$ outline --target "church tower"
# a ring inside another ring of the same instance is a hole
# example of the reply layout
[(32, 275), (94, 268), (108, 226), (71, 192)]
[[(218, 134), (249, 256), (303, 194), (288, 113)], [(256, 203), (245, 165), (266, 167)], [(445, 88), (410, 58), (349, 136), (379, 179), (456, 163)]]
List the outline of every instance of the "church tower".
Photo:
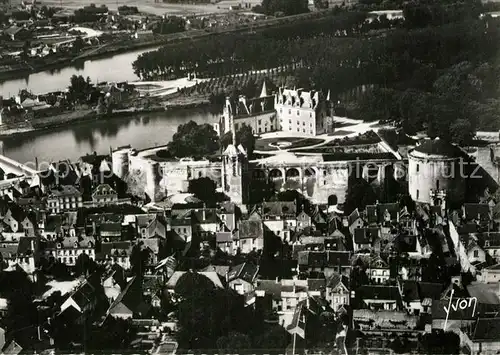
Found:
[(248, 172), (248, 160), (247, 153), (244, 147), (240, 143), (236, 148), (236, 133), (233, 115), (229, 115), (229, 124), (232, 134), (232, 144), (229, 144), (222, 156), (222, 184), (223, 191), (231, 200), (233, 202), (240, 205), (245, 204), (248, 200), (248, 186), (249, 182), (247, 178)]

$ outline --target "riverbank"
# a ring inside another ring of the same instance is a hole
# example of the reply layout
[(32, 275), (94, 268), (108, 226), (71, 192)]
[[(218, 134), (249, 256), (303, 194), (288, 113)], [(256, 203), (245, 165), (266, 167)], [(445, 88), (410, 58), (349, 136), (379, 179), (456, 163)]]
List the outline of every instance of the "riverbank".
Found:
[(73, 111), (50, 117), (35, 119), (29, 122), (23, 122), (15, 124), (5, 125), (0, 125), (0, 138), (12, 137), (31, 134), (32, 133), (66, 127), (74, 125), (74, 126), (92, 121), (102, 121), (119, 118), (126, 118), (140, 114), (141, 115), (155, 114), (161, 112), (197, 108), (206, 108), (210, 106), (210, 102), (206, 99), (202, 98), (188, 99), (183, 99), (179, 98), (163, 106), (156, 106), (149, 108), (135, 108), (116, 110), (109, 114), (99, 115), (94, 111), (89, 109)]

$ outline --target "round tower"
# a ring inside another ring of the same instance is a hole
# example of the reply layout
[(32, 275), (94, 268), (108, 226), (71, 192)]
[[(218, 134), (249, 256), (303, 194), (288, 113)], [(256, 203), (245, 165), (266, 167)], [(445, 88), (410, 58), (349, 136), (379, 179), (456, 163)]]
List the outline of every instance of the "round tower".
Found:
[(439, 203), (445, 201), (436, 201), (436, 199), (442, 199), (444, 195), (454, 200), (460, 199), (465, 190), (466, 179), (463, 161), (463, 153), (460, 148), (450, 143), (439, 139), (427, 140), (408, 153), (408, 175), (409, 191), (413, 200), (417, 202), (433, 204)]
[(130, 148), (120, 148), (112, 152), (112, 170), (114, 174), (118, 177), (123, 180), (127, 175), (129, 171), (129, 158)]

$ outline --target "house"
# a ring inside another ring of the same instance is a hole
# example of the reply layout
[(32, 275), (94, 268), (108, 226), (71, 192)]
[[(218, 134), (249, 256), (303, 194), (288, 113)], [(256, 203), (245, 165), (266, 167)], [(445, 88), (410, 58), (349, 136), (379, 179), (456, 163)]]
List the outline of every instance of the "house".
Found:
[(376, 256), (369, 259), (367, 271), (368, 276), (373, 283), (380, 284), (384, 284), (388, 282), (390, 277), (390, 269), (388, 263), (379, 256)]
[(430, 313), (432, 309), (432, 303), (441, 299), (441, 294), (443, 290), (443, 285), (438, 283), (417, 282), (410, 280), (411, 281), (398, 282), (398, 285), (403, 305), (409, 314), (419, 315), (422, 313)]
[(176, 210), (172, 209), (171, 214), (170, 222), (171, 230), (177, 233), (181, 237), (183, 238), (186, 243), (191, 241), (194, 232), (193, 223), (190, 210)]
[(52, 256), (60, 262), (70, 266), (74, 266), (80, 254), (87, 254), (91, 260), (95, 260), (96, 256), (95, 247), (95, 238), (86, 236), (77, 236), (73, 237), (67, 237), (61, 240), (48, 242), (45, 250), (49, 257)]
[(264, 247), (264, 226), (262, 221), (248, 220), (242, 220), (238, 223), (237, 236), (237, 249), (239, 246), (241, 253), (249, 253), (253, 251), (262, 250)]
[(306, 274), (319, 273), (324, 274), (325, 278), (331, 277), (335, 272), (346, 276), (350, 276), (351, 264), (351, 252), (333, 251), (298, 251), (298, 263), (299, 271)]
[(233, 267), (228, 271), (227, 278), (228, 287), (234, 290), (238, 293), (242, 295), (248, 293), (254, 289), (254, 282), (257, 276), (260, 267), (248, 262), (244, 263)]
[[(72, 312), (76, 311), (76, 313), (81, 315), (91, 313), (99, 309), (106, 297), (102, 288), (98, 288), (92, 284), (89, 280), (85, 280), (71, 293), (61, 305), (59, 315), (69, 311)], [(82, 321), (84, 317), (80, 317), (76, 322)]]
[(401, 298), (398, 287), (394, 286), (381, 286), (362, 285), (356, 292), (356, 298), (367, 308), (374, 310), (396, 310), (401, 308)]
[(234, 240), (233, 232), (227, 231), (220, 231), (215, 234), (217, 247), (222, 251), (230, 255), (232, 255), (236, 253), (237, 249), (236, 244)]
[(31, 31), (24, 27), (18, 27), (17, 25), (13, 25), (3, 31), (4, 35), (5, 35), (12, 41), (22, 41), (30, 38), (32, 34)]
[(348, 220), (348, 227), (351, 235), (355, 235), (354, 234), (355, 229), (361, 228), (364, 226), (364, 222), (360, 214), (358, 209), (356, 208), (348, 217), (347, 222)]
[(500, 264), (496, 264), (482, 269), (480, 277), (478, 274), (478, 280), (479, 278), (483, 281), (481, 282), (490, 283), (495, 283), (500, 281)]
[(308, 297), (299, 303), (295, 309), (291, 323), (285, 327), (290, 334), (298, 336), (302, 339), (306, 340), (310, 340), (314, 339), (317, 329), (322, 325), (320, 317), (323, 312), (329, 313), (333, 311), (324, 300), (318, 297)]
[(498, 262), (500, 262), (500, 232), (490, 232), (486, 233), (482, 233), (478, 235), (478, 239), (482, 241), (482, 249), (489, 255)]
[(280, 325), (286, 328), (292, 321), (295, 310), (299, 303), (309, 297), (323, 297), (325, 292), (325, 279), (319, 279), (296, 280), (292, 279), (283, 279), (281, 280), (260, 280), (256, 281), (255, 292), (251, 292), (252, 296), (258, 300), (263, 300), (267, 298), (270, 302), (264, 313), (272, 312), (276, 314)]
[(8, 226), (10, 231), (15, 233), (19, 232), (23, 232), (33, 234), (37, 225), (36, 220), (33, 214), (29, 214), (17, 205), (13, 203), (8, 204), (8, 209), (3, 218), (2, 221), (4, 223)]
[(297, 223), (297, 206), (295, 201), (291, 202), (283, 201), (278, 201), (274, 202), (264, 202), (262, 205), (261, 217), (264, 224), (267, 228), (284, 241), (288, 241), (291, 235), (291, 231), (296, 229)]
[(354, 229), (353, 238), (353, 243), (355, 253), (362, 252), (369, 252), (373, 250), (374, 245), (380, 238), (380, 228), (376, 227), (369, 227), (365, 228), (358, 228)]
[(297, 216), (297, 227), (299, 230), (302, 229), (306, 228), (311, 227), (312, 223), (312, 219), (311, 216), (304, 211), (301, 211)]
[(110, 265), (118, 265), (125, 270), (129, 270), (131, 266), (130, 261), (130, 257), (132, 252), (133, 246), (132, 241), (117, 241), (115, 242), (102, 242), (100, 245), (100, 249), (96, 256), (98, 261), (106, 263)]
[(483, 225), (488, 224), (492, 217), (489, 204), (485, 203), (464, 203), (462, 207), (462, 219), (466, 222), (474, 222)]
[(126, 285), (126, 280), (125, 271), (122, 267), (117, 264), (115, 264), (104, 274), (102, 284), (106, 296), (108, 300), (112, 303), (120, 294)]
[(29, 275), (34, 275), (39, 259), (39, 247), (38, 238), (32, 237), (23, 237), (25, 236), (19, 238), (19, 240), (13, 241), (0, 241), (0, 254), (4, 262), (6, 262), (8, 267), (13, 267), (17, 265)]
[(500, 320), (499, 316), (494, 318), (479, 318), (473, 326), (473, 330), (469, 337), (470, 341), (468, 344), (472, 354), (482, 354), (497, 353), (500, 348)]
[(240, 212), (238, 206), (231, 202), (224, 202), (217, 211), (217, 215), (219, 219), (225, 226), (229, 231), (233, 231), (237, 228), (237, 224), (239, 219)]
[(400, 215), (400, 208), (398, 203), (378, 203), (375, 205), (368, 205), (366, 208), (366, 216), (368, 224), (383, 224), (398, 223)]
[(338, 311), (341, 307), (350, 305), (349, 279), (345, 275), (333, 274), (326, 282), (326, 287), (325, 298), (326, 300), (334, 311)]
[(96, 188), (92, 194), (92, 201), (97, 205), (102, 205), (113, 204), (117, 202), (118, 200), (118, 195), (116, 191), (108, 184), (100, 184), (100, 185), (96, 187)]
[(83, 201), (82, 194), (73, 186), (63, 185), (56, 189), (53, 190), (52, 189), (47, 198), (47, 207), (50, 212), (54, 214), (77, 209), (83, 207)]
[(141, 278), (134, 276), (127, 284), (121, 293), (112, 303), (107, 312), (107, 316), (123, 319), (140, 318), (145, 318), (149, 312), (150, 306), (143, 299)]

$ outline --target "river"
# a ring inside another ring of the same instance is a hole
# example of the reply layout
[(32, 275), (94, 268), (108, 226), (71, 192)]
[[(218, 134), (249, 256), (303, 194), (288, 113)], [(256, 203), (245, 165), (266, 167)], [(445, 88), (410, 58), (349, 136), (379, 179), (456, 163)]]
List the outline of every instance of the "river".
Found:
[[(205, 110), (195, 109), (187, 109), (110, 119), (103, 121), (92, 121), (61, 128), (31, 133), (1, 140), (1, 153), (23, 163), (33, 162), (36, 156), (40, 162), (54, 161), (65, 159), (76, 160), (82, 155), (96, 151), (99, 155), (108, 153), (110, 148), (129, 144), (139, 149), (168, 143), (180, 124), (193, 120), (198, 123), (205, 123), (212, 122), (216, 119), (215, 115)], [(87, 61), (79, 67), (69, 67), (58, 70), (46, 71), (29, 75), (26, 79), (10, 80), (0, 83), (0, 93), (5, 97), (16, 94), (20, 89), (27, 88), (35, 93), (41, 93), (60, 90), (68, 86), (70, 78), (73, 74), (89, 76), (93, 82), (100, 81), (134, 81), (138, 79), (133, 72), (131, 64), (139, 54), (153, 49), (144, 49), (116, 55), (112, 57)]]
[(111, 57), (92, 60), (88, 60), (82, 63), (60, 69), (56, 69), (35, 73), (28, 75), (24, 78), (19, 79), (7, 80), (0, 83), (0, 94), (7, 98), (17, 94), (22, 89), (27, 89), (34, 93), (43, 93), (60, 90), (67, 88), (72, 75), (81, 75), (85, 77), (89, 77), (93, 83), (105, 81), (135, 81), (139, 78), (133, 73), (132, 64), (139, 54), (150, 51), (156, 48), (150, 48), (148, 49), (142, 49), (116, 55)]
[(75, 161), (81, 156), (95, 151), (99, 154), (108, 154), (110, 148), (130, 144), (133, 148), (141, 149), (158, 145), (165, 145), (170, 141), (178, 126), (191, 120), (200, 123), (207, 123), (214, 122), (218, 116), (203, 109), (187, 109), (110, 119), (103, 121), (93, 121), (62, 128), (36, 132), (10, 138), (4, 138), (1, 143), (3, 154), (22, 163), (34, 162), (36, 156), (39, 162), (48, 162), (68, 159)]

